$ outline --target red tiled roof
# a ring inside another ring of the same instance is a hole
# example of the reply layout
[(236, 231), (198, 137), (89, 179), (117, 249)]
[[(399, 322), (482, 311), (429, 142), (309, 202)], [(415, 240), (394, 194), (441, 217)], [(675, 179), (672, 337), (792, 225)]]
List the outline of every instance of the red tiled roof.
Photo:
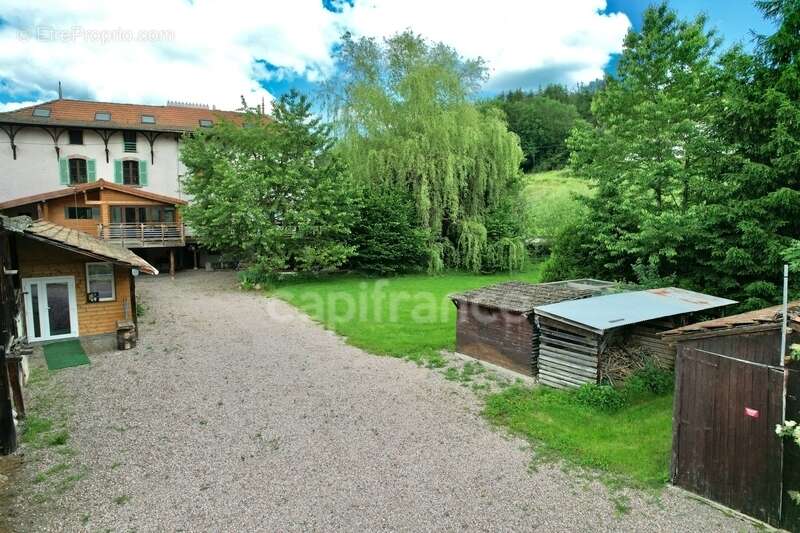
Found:
[[(170, 105), (162, 106), (114, 103), (66, 99), (58, 99), (0, 114), (0, 122), (42, 125), (82, 126), (101, 128), (116, 128), (161, 131), (191, 131), (200, 127), (200, 120), (210, 120), (216, 123), (223, 119), (239, 124), (243, 123), (244, 113), (195, 107)], [(111, 115), (110, 121), (96, 121), (95, 114), (99, 112), (105, 112)], [(48, 117), (33, 116), (34, 109), (49, 109), (50, 113)], [(155, 118), (155, 124), (142, 123), (142, 115), (149, 115)]]
[[(782, 304), (736, 315), (699, 322), (664, 332), (662, 336), (676, 336), (726, 330), (741, 327), (749, 327), (767, 324), (779, 324), (782, 317)], [(800, 327), (800, 299), (788, 303), (789, 324), (793, 327)]]
[(44, 193), (13, 199), (0, 204), (0, 210), (36, 203), (66, 196), (70, 196), (77, 192), (83, 192), (98, 189), (108, 189), (172, 205), (184, 205), (188, 203), (187, 201), (172, 197), (146, 191), (140, 188), (117, 184), (100, 179), (94, 182), (77, 185)]

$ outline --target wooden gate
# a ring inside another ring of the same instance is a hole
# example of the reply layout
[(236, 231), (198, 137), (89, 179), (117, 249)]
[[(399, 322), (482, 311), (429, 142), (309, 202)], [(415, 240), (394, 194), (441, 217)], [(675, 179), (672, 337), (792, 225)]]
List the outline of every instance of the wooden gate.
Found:
[(685, 345), (677, 359), (672, 466), (671, 478), (675, 485), (772, 524), (779, 524), (781, 518), (783, 441), (774, 434), (775, 425), (782, 422), (783, 407), (784, 373), (781, 368), (722, 355)]

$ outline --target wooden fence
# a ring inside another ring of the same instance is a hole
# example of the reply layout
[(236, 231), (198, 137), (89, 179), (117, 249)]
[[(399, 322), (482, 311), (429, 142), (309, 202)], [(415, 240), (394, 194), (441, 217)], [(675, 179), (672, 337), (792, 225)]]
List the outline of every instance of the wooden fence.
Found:
[[(676, 386), (673, 421), (673, 448), (671, 478), (675, 485), (774, 525), (797, 531), (800, 526), (800, 508), (789, 500), (788, 490), (800, 490), (800, 452), (795, 445), (776, 436), (774, 427), (784, 421), (784, 394), (786, 394), (786, 418), (790, 419), (800, 417), (800, 372), (779, 366), (778, 350), (774, 350), (769, 361), (760, 353), (737, 352), (736, 348), (747, 345), (749, 339), (743, 335), (738, 338), (730, 336), (716, 342), (730, 344), (738, 340), (741, 344), (730, 348), (731, 356), (708, 349), (711, 340), (691, 341), (679, 344), (676, 365)], [(706, 348), (698, 347), (702, 342)]]

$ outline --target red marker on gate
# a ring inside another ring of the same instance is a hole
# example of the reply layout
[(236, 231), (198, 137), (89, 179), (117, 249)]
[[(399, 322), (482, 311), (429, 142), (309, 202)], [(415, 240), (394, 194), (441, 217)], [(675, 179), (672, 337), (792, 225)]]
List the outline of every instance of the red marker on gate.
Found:
[(745, 407), (744, 412), (745, 416), (751, 417), (754, 418), (759, 418), (760, 414), (758, 410), (747, 407)]

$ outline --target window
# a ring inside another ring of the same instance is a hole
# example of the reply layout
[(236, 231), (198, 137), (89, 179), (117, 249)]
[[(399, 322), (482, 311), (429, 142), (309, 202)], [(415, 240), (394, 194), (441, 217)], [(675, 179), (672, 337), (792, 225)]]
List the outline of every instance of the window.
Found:
[(87, 183), (87, 162), (85, 159), (73, 158), (69, 160), (69, 184), (76, 184)]
[(74, 145), (83, 145), (83, 131), (79, 129), (72, 129), (68, 131), (69, 144)]
[(74, 220), (78, 219), (80, 220), (99, 219), (99, 208), (83, 207), (65, 207), (65, 218), (70, 220)]
[(111, 206), (111, 223), (174, 223), (176, 217), (175, 208), (171, 206), (157, 207), (131, 207)]
[(123, 160), (122, 164), (123, 184), (128, 185), (139, 185), (139, 162), (135, 160)]
[(137, 152), (137, 137), (136, 132), (128, 131), (123, 131), (123, 144), (124, 152)]
[(213, 121), (208, 119), (200, 119), (199, 122), (199, 126), (209, 128), (213, 126)]
[(31, 114), (35, 117), (41, 117), (45, 118), (50, 117), (51, 111), (49, 108), (35, 108)]
[(110, 121), (111, 119), (111, 114), (108, 112), (96, 112), (95, 116), (95, 120), (98, 121)]
[(141, 123), (146, 124), (155, 124), (156, 122), (155, 117), (152, 115), (141, 115)]
[(111, 301), (115, 299), (114, 267), (112, 263), (86, 263), (87, 291), (87, 295), (90, 301)]

